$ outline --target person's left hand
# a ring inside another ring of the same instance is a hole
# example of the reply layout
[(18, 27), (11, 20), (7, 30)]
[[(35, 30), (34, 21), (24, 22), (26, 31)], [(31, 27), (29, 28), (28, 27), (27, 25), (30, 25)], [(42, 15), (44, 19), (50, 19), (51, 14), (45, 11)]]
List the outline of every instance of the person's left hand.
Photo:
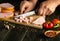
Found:
[(54, 0), (48, 0), (50, 1), (45, 1), (41, 3), (38, 9), (37, 10), (39, 11), (37, 11), (39, 15), (45, 15), (43, 16), (47, 15), (51, 15), (55, 10), (58, 5), (56, 1)]

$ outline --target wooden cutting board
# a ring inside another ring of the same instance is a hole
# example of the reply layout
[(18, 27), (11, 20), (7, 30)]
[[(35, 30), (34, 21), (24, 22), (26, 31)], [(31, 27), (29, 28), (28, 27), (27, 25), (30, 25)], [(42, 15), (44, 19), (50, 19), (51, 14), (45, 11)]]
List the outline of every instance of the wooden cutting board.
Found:
[[(18, 22), (17, 23), (14, 19), (13, 21), (13, 18), (9, 19), (1, 19), (1, 21), (6, 21), (17, 24), (22, 25), (24, 25), (30, 27), (42, 29), (44, 27), (41, 25), (37, 25), (29, 23), (28, 24), (23, 22), (22, 23)], [(28, 17), (33, 17), (35, 19), (39, 17), (38, 15), (33, 15)]]

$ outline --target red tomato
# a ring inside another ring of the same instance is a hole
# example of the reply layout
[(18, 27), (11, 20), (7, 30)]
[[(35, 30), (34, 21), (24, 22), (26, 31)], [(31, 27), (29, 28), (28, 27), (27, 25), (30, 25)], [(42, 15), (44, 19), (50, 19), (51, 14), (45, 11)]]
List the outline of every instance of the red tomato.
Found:
[(60, 23), (60, 20), (56, 19), (53, 19), (53, 24), (56, 25), (58, 23)]
[(53, 23), (52, 22), (46, 23), (48, 22), (44, 23), (44, 28), (48, 29), (52, 29), (53, 25)]
[(49, 28), (48, 25), (48, 23), (44, 23), (44, 28)]
[(53, 23), (50, 23), (48, 24), (50, 29), (51, 28), (53, 27)]

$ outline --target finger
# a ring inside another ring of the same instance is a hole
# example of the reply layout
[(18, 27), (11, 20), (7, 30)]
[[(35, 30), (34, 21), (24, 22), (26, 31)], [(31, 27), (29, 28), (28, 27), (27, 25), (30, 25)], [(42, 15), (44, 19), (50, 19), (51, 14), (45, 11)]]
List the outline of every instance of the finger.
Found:
[(48, 15), (51, 15), (52, 14), (52, 10), (51, 12), (50, 10)]
[(43, 5), (39, 5), (41, 6), (40, 9), (40, 14), (42, 17), (45, 13), (45, 8), (46, 8), (45, 4), (41, 4)]
[(21, 11), (24, 1), (22, 1), (20, 5), (20, 14), (21, 12)]
[(43, 10), (42, 6), (41, 8), (38, 8), (38, 15), (42, 15), (43, 11)]
[(25, 13), (30, 11), (30, 8), (27, 7), (24, 12)]
[(46, 14), (49, 15), (52, 13), (49, 9), (48, 9)]
[(24, 3), (24, 1), (22, 1), (20, 5), (20, 8)]
[(21, 10), (21, 14), (24, 13), (25, 9), (23, 7)]
[(46, 13), (46, 15), (48, 15), (50, 11), (49, 12), (49, 8), (47, 8)]
[(26, 6), (24, 5), (20, 8), (21, 14), (24, 13)]
[(45, 7), (44, 5), (42, 16), (45, 16), (47, 11), (46, 5)]

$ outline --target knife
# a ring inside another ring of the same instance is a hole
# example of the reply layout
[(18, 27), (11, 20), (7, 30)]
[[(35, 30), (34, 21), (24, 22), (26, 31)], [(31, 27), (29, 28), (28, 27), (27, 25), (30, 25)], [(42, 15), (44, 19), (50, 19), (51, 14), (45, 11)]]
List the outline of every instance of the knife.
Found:
[(24, 16), (25, 17), (30, 16), (35, 14), (35, 11), (30, 11), (32, 12), (29, 12), (22, 14), (15, 16), (16, 17)]

